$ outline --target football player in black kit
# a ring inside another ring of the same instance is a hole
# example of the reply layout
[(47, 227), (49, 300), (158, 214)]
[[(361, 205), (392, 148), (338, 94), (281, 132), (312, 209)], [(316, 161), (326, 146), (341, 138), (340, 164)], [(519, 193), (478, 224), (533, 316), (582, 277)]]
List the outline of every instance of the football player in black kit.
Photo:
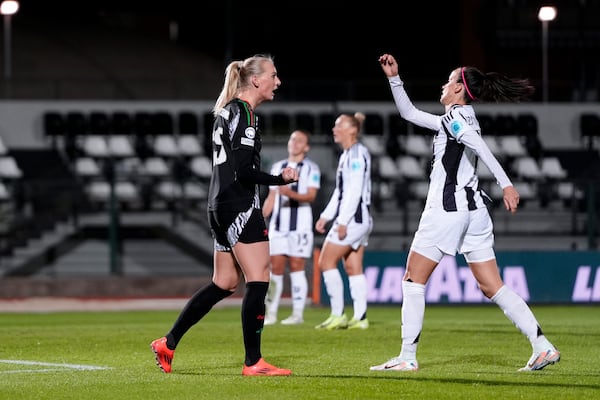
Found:
[(214, 271), (211, 283), (202, 288), (192, 296), (167, 334), (151, 343), (157, 364), (165, 373), (170, 373), (175, 348), (185, 333), (209, 312), (214, 305), (235, 292), (243, 275), (245, 283), (245, 291), (242, 303), (241, 314), (245, 360), (242, 370), (242, 376), (273, 376), (290, 375), (292, 371), (273, 366), (264, 360), (261, 353), (261, 334), (264, 326), (265, 300), (270, 278), (270, 260), (268, 232), (262, 213), (259, 195), (259, 185), (283, 185), (298, 180), (298, 172), (293, 168), (286, 168), (277, 176), (261, 171), (261, 141), (255, 109), (263, 102), (272, 100), (276, 89), (281, 85), (272, 57), (265, 55), (255, 55), (244, 60), (231, 62), (226, 69), (224, 85), (213, 109), (215, 120), (212, 134), (213, 168), (208, 197), (208, 220), (214, 240)]

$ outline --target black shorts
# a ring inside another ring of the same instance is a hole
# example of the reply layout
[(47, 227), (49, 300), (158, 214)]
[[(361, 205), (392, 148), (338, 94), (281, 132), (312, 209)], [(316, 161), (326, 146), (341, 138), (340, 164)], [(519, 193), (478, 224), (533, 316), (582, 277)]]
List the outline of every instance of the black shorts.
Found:
[(221, 210), (213, 211), (208, 211), (208, 220), (212, 235), (215, 240), (215, 250), (220, 251), (231, 251), (231, 249), (237, 242), (248, 243), (252, 243), (264, 241), (268, 241), (268, 230), (260, 209), (252, 208), (245, 212), (237, 213), (225, 212)]

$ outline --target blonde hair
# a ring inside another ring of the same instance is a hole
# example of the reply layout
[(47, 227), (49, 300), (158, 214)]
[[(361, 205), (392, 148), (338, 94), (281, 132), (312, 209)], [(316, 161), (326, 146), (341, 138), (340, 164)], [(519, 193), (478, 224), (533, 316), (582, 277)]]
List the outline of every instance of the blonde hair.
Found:
[(349, 122), (351, 126), (355, 127), (357, 132), (357, 136), (361, 133), (362, 127), (364, 122), (366, 118), (365, 114), (361, 112), (356, 112), (353, 114), (347, 113), (343, 113), (339, 115), (345, 117), (346, 117)]
[(273, 58), (269, 55), (255, 55), (244, 60), (231, 62), (227, 67), (225, 71), (224, 85), (217, 100), (213, 109), (213, 114), (215, 117), (226, 104), (236, 97), (240, 90), (250, 85), (250, 80), (252, 76), (259, 75), (264, 72), (263, 66), (265, 62), (269, 62), (273, 63)]
[(353, 116), (353, 117), (356, 122), (357, 129), (358, 133), (360, 133), (364, 124), (365, 119), (366, 121), (366, 116), (364, 113), (360, 112), (355, 112)]

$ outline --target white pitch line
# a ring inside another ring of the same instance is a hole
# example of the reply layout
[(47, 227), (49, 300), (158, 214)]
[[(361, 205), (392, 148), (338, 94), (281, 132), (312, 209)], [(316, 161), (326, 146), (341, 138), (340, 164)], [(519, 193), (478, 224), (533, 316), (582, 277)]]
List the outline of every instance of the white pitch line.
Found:
[(40, 369), (20, 370), (0, 371), (0, 374), (8, 374), (25, 373), (29, 373), (50, 372), (63, 371), (66, 369), (60, 369), (54, 368), (56, 369)]
[[(72, 369), (84, 371), (85, 370), (102, 370), (111, 369), (110, 367), (106, 367), (90, 365), (73, 364), (57, 363), (51, 363), (34, 361), (20, 360), (0, 360), (0, 363), (22, 365), (33, 365), (49, 367), (56, 367)], [(6, 373), (29, 372), (43, 372), (56, 371), (60, 369), (39, 369), (37, 370), (22, 370), (4, 371), (0, 371), (0, 373)]]

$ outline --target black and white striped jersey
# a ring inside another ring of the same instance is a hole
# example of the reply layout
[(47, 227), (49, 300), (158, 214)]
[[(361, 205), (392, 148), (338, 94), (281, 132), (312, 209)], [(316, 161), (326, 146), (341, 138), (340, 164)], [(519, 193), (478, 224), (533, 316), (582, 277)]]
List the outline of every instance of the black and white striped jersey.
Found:
[(425, 208), (431, 207), (442, 208), (447, 211), (470, 210), (486, 207), (490, 200), (489, 196), (479, 188), (479, 180), (477, 174), (477, 165), (480, 160), (486, 164), (502, 188), (512, 185), (511, 181), (481, 136), (481, 130), (472, 105), (455, 105), (448, 109), (446, 113), (440, 116), (417, 109), (410, 100), (404, 89), (401, 79), (397, 76), (389, 78), (393, 96), (397, 107), (402, 117), (411, 123), (436, 131), (433, 140), (433, 155), (428, 193)]

